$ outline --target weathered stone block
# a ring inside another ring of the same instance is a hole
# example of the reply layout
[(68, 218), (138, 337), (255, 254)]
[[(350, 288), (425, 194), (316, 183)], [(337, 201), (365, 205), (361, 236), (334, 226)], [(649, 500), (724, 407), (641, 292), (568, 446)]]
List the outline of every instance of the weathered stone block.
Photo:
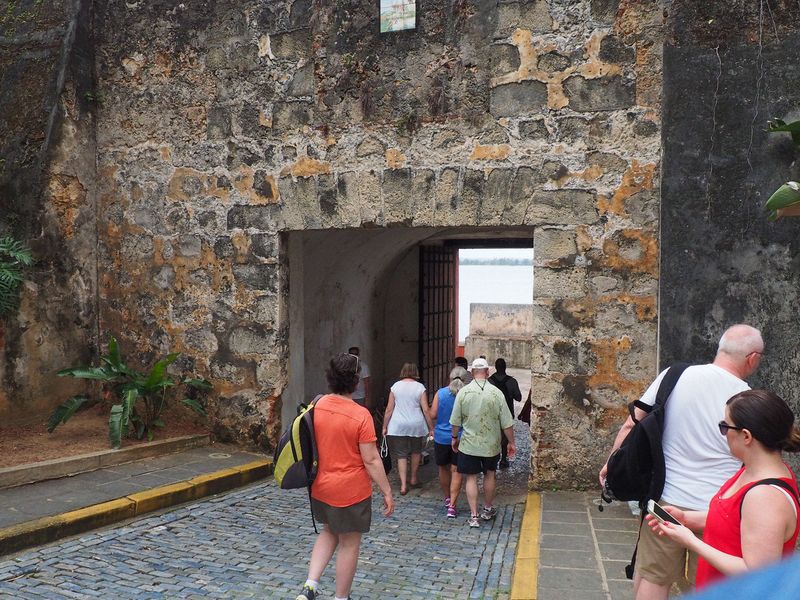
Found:
[(590, 8), (592, 18), (607, 24), (610, 24), (614, 22), (619, 5), (620, 0), (590, 0)]
[(290, 176), (281, 177), (278, 183), (283, 206), (282, 215), (290, 229), (299, 229), (307, 226), (319, 225), (321, 221), (320, 208), (316, 177), (303, 177), (295, 179)]
[(228, 211), (227, 220), (227, 226), (228, 230), (237, 229), (255, 229), (265, 231), (271, 231), (275, 230), (279, 222), (277, 216), (279, 210), (276, 205), (255, 206), (243, 205), (235, 205)]
[(535, 119), (537, 120), (523, 121), (519, 123), (519, 134), (521, 138), (540, 140), (547, 139), (549, 136), (549, 132), (546, 126), (544, 119)]
[(553, 269), (542, 267), (534, 267), (534, 298), (538, 299), (551, 298), (557, 299), (568, 298), (584, 298), (587, 291), (587, 275), (585, 269), (578, 268), (564, 269)]
[(249, 288), (274, 294), (277, 292), (277, 266), (272, 264), (244, 264), (244, 265), (233, 265), (233, 273), (237, 282), (242, 284)]
[(490, 113), (496, 117), (506, 117), (517, 116), (533, 112), (537, 112), (545, 108), (547, 100), (547, 85), (537, 81), (524, 81), (519, 83), (509, 83), (492, 88), (490, 92)]
[(478, 220), (479, 224), (506, 224), (518, 222), (515, 216), (509, 215), (509, 211), (515, 203), (511, 196), (512, 187), (515, 174), (514, 169), (508, 168), (495, 168), (490, 172), (485, 184), (483, 200), (480, 205)]
[(311, 122), (311, 106), (306, 102), (276, 102), (273, 107), (272, 126), (273, 130), (277, 132), (286, 132), (299, 129)]
[(278, 253), (277, 244), (277, 236), (274, 234), (262, 233), (252, 234), (250, 241), (250, 252), (256, 257), (264, 259), (276, 258)]
[(310, 96), (314, 95), (316, 87), (316, 82), (314, 76), (314, 66), (313, 62), (309, 62), (304, 66), (297, 70), (289, 84), (287, 90), (288, 95), (296, 97), (301, 96)]
[(407, 168), (403, 169), (388, 169), (383, 172), (382, 192), (384, 208), (384, 216), (387, 224), (400, 223), (407, 221), (410, 225), (410, 217), (408, 208), (408, 204), (410, 200), (411, 181), (411, 170)]
[(537, 264), (551, 260), (574, 258), (577, 253), (576, 231), (569, 229), (556, 229), (543, 227), (539, 227), (534, 229), (534, 256)]
[(429, 169), (423, 169), (412, 172), (412, 183), (410, 203), (411, 214), (414, 226), (430, 225), (434, 225), (434, 204), (436, 181), (435, 172)]
[(202, 250), (202, 239), (197, 235), (185, 235), (179, 237), (176, 243), (173, 244), (177, 255), (183, 257), (196, 257), (200, 255)]
[(490, 66), (492, 75), (497, 76), (516, 71), (520, 65), (520, 60), (518, 48), (511, 44), (493, 44), (490, 48)]
[(569, 57), (554, 51), (540, 55), (537, 62), (537, 67), (541, 70), (550, 73), (554, 73), (563, 71), (572, 65)]
[(533, 202), (529, 212), (529, 224), (589, 224), (597, 222), (598, 216), (595, 193), (584, 190), (568, 190), (544, 191), (534, 192)]
[(231, 136), (231, 116), (229, 107), (215, 106), (208, 111), (207, 132), (207, 139), (211, 140), (226, 139)]
[(450, 217), (447, 223), (448, 225), (455, 224), (458, 220), (458, 216), (456, 212), (460, 204), (458, 190), (459, 178), (460, 174), (459, 169), (449, 167), (442, 170), (436, 183), (434, 211), (438, 222), (444, 222), (446, 219), (441, 215), (446, 215)]
[(272, 331), (262, 330), (251, 328), (240, 327), (233, 330), (230, 335), (228, 342), (228, 347), (232, 353), (240, 355), (266, 355), (271, 352), (274, 342), (274, 335)]
[(302, 29), (290, 32), (275, 34), (270, 37), (270, 45), (272, 52), (276, 59), (280, 59), (296, 61), (304, 59), (308, 59), (311, 55), (313, 37), (308, 29)]
[(210, 331), (206, 329), (192, 329), (185, 332), (183, 336), (185, 344), (194, 351), (201, 352), (208, 354), (214, 354), (218, 349), (218, 341), (215, 335)]
[(569, 99), (569, 107), (574, 110), (580, 112), (608, 111), (629, 108), (635, 104), (635, 83), (620, 77), (604, 77), (596, 79), (586, 79), (580, 76), (571, 76), (564, 82), (564, 89)]
[(356, 148), (356, 155), (360, 158), (372, 156), (378, 156), (383, 157), (386, 150), (386, 144), (381, 140), (375, 137), (371, 136), (363, 140)]
[(598, 57), (604, 62), (612, 64), (627, 65), (632, 65), (636, 59), (635, 47), (626, 45), (619, 37), (612, 35), (607, 35), (601, 42)]
[(613, 174), (620, 173), (624, 173), (628, 168), (628, 161), (615, 154), (600, 152), (589, 152), (586, 157), (587, 163), (590, 165), (598, 165), (603, 171), (603, 173), (609, 173)]
[(495, 38), (509, 36), (517, 29), (526, 29), (538, 33), (549, 33), (552, 29), (553, 21), (549, 11), (549, 2), (537, 1), (528, 1), (504, 3), (497, 4), (497, 22), (495, 30)]
[(599, 275), (591, 278), (591, 285), (593, 293), (600, 295), (610, 292), (618, 288), (620, 284), (619, 280), (617, 278), (601, 275)]

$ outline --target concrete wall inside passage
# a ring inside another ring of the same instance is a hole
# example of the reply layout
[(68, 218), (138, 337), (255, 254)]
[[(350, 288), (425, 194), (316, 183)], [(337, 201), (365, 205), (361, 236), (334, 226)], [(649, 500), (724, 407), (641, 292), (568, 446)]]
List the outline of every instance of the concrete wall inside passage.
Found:
[(767, 350), (758, 372), (750, 379), (751, 386), (771, 388), (798, 407), (797, 381), (800, 374), (799, 323), (796, 297), (800, 286), (800, 219), (794, 218), (768, 223), (762, 207), (767, 197), (785, 181), (799, 178), (798, 153), (787, 134), (766, 133), (767, 119), (779, 118), (789, 122), (800, 118), (800, 16), (800, 6), (789, 2), (766, 14), (766, 5), (751, 2), (699, 3), (688, 1), (674, 2), (667, 25), (669, 42), (665, 47), (665, 93), (662, 228), (661, 330), (661, 367), (677, 360), (710, 361), (721, 333), (730, 323), (747, 322), (763, 330)]

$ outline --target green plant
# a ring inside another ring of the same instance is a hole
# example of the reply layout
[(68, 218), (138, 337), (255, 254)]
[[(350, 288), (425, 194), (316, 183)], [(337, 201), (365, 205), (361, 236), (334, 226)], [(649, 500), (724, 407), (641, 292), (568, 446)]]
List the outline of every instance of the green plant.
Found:
[[(796, 205), (800, 205), (800, 183), (793, 181), (788, 181), (775, 191), (768, 199), (765, 204), (765, 209), (769, 212), (768, 216), (768, 220), (773, 221), (777, 220), (781, 215), (781, 211), (789, 207)], [(773, 119), (768, 122), (767, 132), (785, 132), (790, 133), (795, 149), (800, 149), (800, 121), (794, 121), (788, 124), (779, 119)]]
[[(180, 353), (171, 353), (155, 363), (148, 372), (142, 373), (128, 367), (122, 360), (117, 339), (110, 337), (107, 354), (100, 358), (101, 366), (68, 368), (58, 372), (58, 376), (99, 381), (103, 387), (102, 399), (117, 401), (112, 405), (109, 420), (109, 438), (114, 449), (120, 447), (124, 436), (153, 439), (155, 428), (165, 427), (161, 415), (169, 400), (169, 391), (182, 384), (189, 390), (209, 390), (213, 387), (207, 380), (188, 377), (174, 378), (166, 370), (178, 357)], [(52, 414), (47, 425), (49, 433), (81, 409), (86, 408), (101, 401), (85, 395), (76, 395), (63, 402)], [(180, 402), (200, 415), (206, 415), (204, 407), (196, 398), (188, 395)]]
[(19, 288), (23, 280), (23, 267), (30, 266), (33, 261), (31, 252), (25, 245), (9, 236), (0, 238), (0, 316), (7, 315), (18, 306)]

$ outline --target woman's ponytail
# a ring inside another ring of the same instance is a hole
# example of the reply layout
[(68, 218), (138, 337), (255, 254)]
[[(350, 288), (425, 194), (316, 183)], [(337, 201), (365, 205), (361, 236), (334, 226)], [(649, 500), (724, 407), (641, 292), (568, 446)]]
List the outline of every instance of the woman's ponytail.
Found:
[(800, 430), (794, 425), (791, 430), (789, 435), (783, 443), (782, 448), (783, 451), (795, 453), (800, 451)]

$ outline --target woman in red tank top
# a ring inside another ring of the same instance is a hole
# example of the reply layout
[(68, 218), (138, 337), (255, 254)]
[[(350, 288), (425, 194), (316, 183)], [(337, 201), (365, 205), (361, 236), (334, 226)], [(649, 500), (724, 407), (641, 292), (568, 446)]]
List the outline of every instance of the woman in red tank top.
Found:
[[(794, 426), (794, 415), (786, 402), (774, 393), (762, 390), (749, 390), (735, 395), (727, 403), (724, 420), (719, 423), (720, 433), (726, 437), (731, 453), (743, 462), (743, 467), (721, 487), (712, 499), (707, 512), (684, 511), (671, 507), (664, 507), (686, 526), (661, 523), (651, 516), (647, 516), (648, 524), (660, 535), (665, 535), (699, 555), (696, 584), (699, 589), (718, 579), (771, 563), (792, 552), (800, 531), (800, 510), (796, 477), (781, 458), (781, 451), (800, 452), (800, 430)], [(702, 541), (691, 532), (704, 530)]]

